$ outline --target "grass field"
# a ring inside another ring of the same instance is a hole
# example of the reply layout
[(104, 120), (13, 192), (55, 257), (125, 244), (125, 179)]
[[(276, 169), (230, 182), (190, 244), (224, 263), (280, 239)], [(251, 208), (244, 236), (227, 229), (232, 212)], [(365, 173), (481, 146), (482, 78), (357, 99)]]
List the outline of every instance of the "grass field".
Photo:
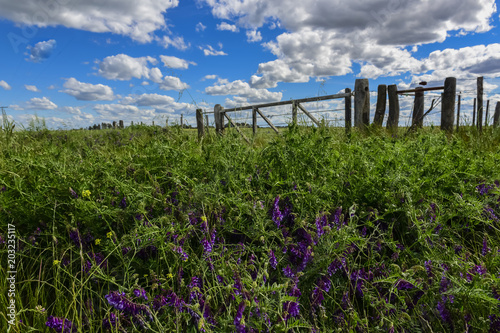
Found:
[[(8, 327), (8, 332), (438, 332), (497, 332), (500, 328), (500, 214), (500, 131), (487, 128), (481, 136), (468, 127), (449, 137), (434, 127), (406, 135), (403, 129), (395, 136), (374, 128), (346, 136), (343, 129), (290, 127), (280, 137), (263, 128), (250, 146), (232, 129), (219, 138), (212, 132), (199, 143), (195, 130), (139, 126), (118, 130), (84, 131), (51, 131), (41, 128), (16, 132), (2, 131), (0, 150), (0, 251), (2, 259), (0, 274), (0, 327)], [(15, 320), (9, 323), (8, 239), (15, 234)]]

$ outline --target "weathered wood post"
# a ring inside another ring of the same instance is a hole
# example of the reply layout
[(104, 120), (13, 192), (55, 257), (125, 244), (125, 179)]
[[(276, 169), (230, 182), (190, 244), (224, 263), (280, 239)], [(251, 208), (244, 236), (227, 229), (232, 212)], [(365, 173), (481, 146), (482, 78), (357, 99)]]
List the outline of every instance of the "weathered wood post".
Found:
[(155, 126), (154, 119), (152, 122), (152, 126), (154, 127)]
[(294, 125), (297, 125), (297, 104), (298, 103), (294, 102), (292, 104), (292, 121)]
[(362, 128), (369, 125), (370, 92), (369, 91), (369, 83), (368, 79), (355, 79), (354, 113), (354, 117), (355, 127)]
[(476, 100), (478, 99), (474, 98), (473, 103), (473, 113), (472, 126), (475, 126), (476, 122), (475, 120), (476, 118)]
[(252, 131), (254, 136), (256, 135), (257, 131), (257, 113), (256, 108), (252, 108)]
[(450, 133), (453, 132), (454, 117), (455, 113), (456, 89), (456, 78), (452, 77), (445, 78), (444, 90), (442, 99), (441, 124), (441, 129), (446, 131)]
[(115, 128), (116, 130), (117, 125), (116, 121), (113, 121), (113, 126), (112, 124), (114, 130)]
[(458, 95), (457, 112), (457, 116), (456, 129), (458, 132), (459, 128), (460, 117), (461, 101), (461, 95)]
[(494, 127), (498, 127), (500, 123), (500, 102), (497, 102), (494, 115), (493, 121), (493, 125)]
[(131, 122), (131, 126), (135, 125), (134, 124), (132, 120)]
[(386, 128), (392, 132), (397, 132), (399, 121), (400, 108), (399, 105), (399, 100), (397, 92), (397, 85), (389, 85), (388, 88), (389, 112)]
[(209, 133), (209, 125), (210, 127), (208, 115), (205, 115), (206, 127), (206, 131), (208, 135)]
[(122, 130), (124, 128), (124, 124), (123, 120), (119, 120), (119, 126)]
[(487, 100), (486, 108), (485, 119), (485, 126), (488, 126), (489, 124), (489, 118), (488, 120), (489, 114), (489, 108), (490, 100)]
[(181, 114), (180, 119), (180, 125), (182, 129), (183, 127), (183, 114)]
[(99, 123), (97, 126), (98, 131), (99, 130), (101, 129), (101, 125)]
[(477, 126), (479, 131), (482, 132), (483, 120), (483, 77), (478, 77), (477, 80)]
[(387, 91), (387, 86), (385, 85), (379, 85), (378, 88), (377, 103), (374, 118), (374, 124), (378, 126), (382, 126), (383, 121), (385, 114), (386, 109)]
[(350, 88), (346, 88), (344, 93), (349, 94), (349, 95), (345, 97), (345, 126), (346, 134), (349, 134), (351, 130), (352, 124), (352, 101), (351, 90)]
[(417, 128), (415, 127), (421, 128), (423, 127), (424, 109), (424, 92), (422, 91), (423, 87), (417, 87), (415, 93), (412, 122), (412, 128)]
[(198, 137), (200, 140), (203, 136), (204, 138), (204, 131), (203, 114), (202, 109), (196, 109), (196, 118), (198, 133)]
[(224, 132), (224, 128), (223, 109), (224, 109), (220, 104), (216, 104), (214, 108), (214, 115), (216, 128), (216, 132), (217, 134), (221, 134)]

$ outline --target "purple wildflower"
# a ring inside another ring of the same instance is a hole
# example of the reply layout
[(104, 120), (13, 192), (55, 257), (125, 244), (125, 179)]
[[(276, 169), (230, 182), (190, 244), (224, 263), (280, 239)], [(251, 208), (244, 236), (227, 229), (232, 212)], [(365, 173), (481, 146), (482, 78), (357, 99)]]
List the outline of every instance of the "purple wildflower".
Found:
[(284, 275), (289, 278), (293, 278), (295, 275), (292, 271), (290, 267), (289, 266), (288, 264), (285, 268), (283, 268)]
[(278, 195), (275, 199), (272, 210), (272, 220), (274, 221), (278, 228), (280, 228), (282, 219), (283, 219), (283, 215), (280, 210), (279, 206), (279, 202), (280, 198)]
[(345, 258), (340, 259), (342, 260), (336, 259), (329, 265), (329, 266), (327, 270), (329, 276), (331, 276), (344, 267), (346, 262)]
[(233, 322), (236, 327), (238, 333), (239, 332), (245, 332), (245, 328), (244, 324), (241, 324), (241, 322), (246, 305), (245, 301), (244, 300), (238, 305), (238, 309), (235, 317)]
[(70, 193), (73, 197), (75, 199), (79, 198), (78, 197), (78, 194), (70, 187), (69, 189)]
[(141, 297), (146, 300), (148, 300), (148, 298), (146, 294), (146, 291), (142, 288), (140, 289), (134, 289), (134, 295), (137, 297)]
[(125, 209), (127, 206), (126, 197), (123, 197), (119, 205), (121, 207), (119, 208)]
[(45, 323), (47, 327), (55, 329), (58, 333), (68, 333), (77, 332), (77, 328), (73, 326), (73, 323), (69, 320), (65, 318), (61, 318), (57, 317), (49, 316), (47, 322)]
[(440, 315), (443, 322), (450, 324), (452, 323), (450, 313), (448, 309), (446, 309), (446, 304), (445, 300), (438, 302), (437, 309)]
[(489, 207), (485, 207), (484, 210), (484, 214), (489, 220), (496, 221), (497, 221), (498, 223), (499, 219), (496, 215), (493, 209)]
[(141, 304), (137, 304), (129, 300), (125, 293), (119, 293), (118, 291), (114, 291), (109, 294), (104, 296), (108, 302), (108, 303), (118, 310), (122, 311), (127, 314), (133, 315), (144, 314), (150, 314), (149, 309), (146, 305)]
[(490, 327), (489, 332), (492, 333), (496, 332), (500, 332), (500, 316), (495, 315), (491, 315), (489, 316), (490, 322)]
[(477, 186), (476, 187), (477, 191), (478, 189), (479, 194), (484, 196), (484, 195), (488, 194), (489, 190), (490, 190), (494, 187), (491, 185), (487, 185), (484, 183), (482, 183)]
[(400, 279), (396, 284), (396, 288), (399, 290), (410, 290), (414, 288), (414, 285), (411, 283), (407, 281)]
[(454, 247), (455, 254), (458, 255), (460, 254), (463, 248), (462, 246), (458, 245)]
[(110, 313), (109, 318), (108, 317), (104, 318), (102, 322), (102, 326), (105, 328), (116, 328), (117, 326), (117, 319), (115, 314), (114, 313)]
[(131, 249), (130, 247), (123, 247), (122, 250), (122, 255), (126, 255)]
[(427, 272), (427, 274), (429, 278), (433, 277), (432, 268), (432, 262), (430, 259), (429, 261), (425, 261), (424, 263), (425, 269)]
[(487, 240), (486, 235), (483, 240), (483, 245), (482, 249), (481, 254), (484, 256), (492, 250), (487, 246)]
[(181, 254), (181, 260), (186, 261), (188, 260), (188, 254), (184, 252), (181, 246), (176, 246), (175, 248), (174, 246), (174, 251), (180, 254)]
[(276, 269), (277, 265), (277, 263), (278, 263), (274, 253), (273, 250), (270, 250), (269, 256), (269, 260), (270, 264), (273, 269)]

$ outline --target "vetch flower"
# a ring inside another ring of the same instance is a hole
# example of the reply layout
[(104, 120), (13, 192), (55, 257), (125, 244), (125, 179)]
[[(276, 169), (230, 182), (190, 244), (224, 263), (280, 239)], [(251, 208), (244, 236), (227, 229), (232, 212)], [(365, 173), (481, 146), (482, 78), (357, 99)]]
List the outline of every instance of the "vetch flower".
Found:
[(273, 251), (274, 250), (270, 250), (269, 256), (269, 260), (270, 264), (273, 269), (276, 269), (277, 265), (277, 260)]
[(70, 187), (69, 189), (70, 193), (74, 199), (77, 199), (78, 198), (78, 194)]
[(57, 333), (70, 333), (77, 332), (77, 328), (73, 326), (73, 323), (69, 320), (65, 318), (61, 318), (57, 317), (49, 316), (47, 321), (46, 324), (47, 327), (55, 329)]

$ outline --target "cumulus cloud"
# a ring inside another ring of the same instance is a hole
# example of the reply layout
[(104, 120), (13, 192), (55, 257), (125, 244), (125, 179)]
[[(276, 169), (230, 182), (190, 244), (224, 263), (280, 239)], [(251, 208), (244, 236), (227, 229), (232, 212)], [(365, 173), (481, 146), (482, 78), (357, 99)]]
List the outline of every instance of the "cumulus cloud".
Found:
[(51, 55), (53, 51), (56, 46), (56, 41), (52, 39), (51, 40), (39, 42), (32, 47), (28, 46), (29, 51), (30, 49), (30, 56), (26, 60), (37, 63), (45, 60), (49, 58)]
[(178, 36), (178, 37), (171, 38), (168, 36), (163, 36), (163, 38), (158, 38), (158, 42), (165, 48), (167, 48), (170, 46), (172, 46), (177, 49), (183, 51), (189, 48), (190, 44), (185, 42), (183, 37)]
[(160, 58), (163, 63), (166, 67), (177, 69), (188, 69), (189, 65), (196, 65), (196, 63), (191, 61), (189, 61), (179, 58), (172, 56), (170, 56), (160, 55)]
[(159, 88), (163, 90), (175, 90), (180, 91), (189, 88), (189, 85), (183, 82), (177, 77), (169, 76), (165, 76), (163, 80), (159, 85)]
[(161, 82), (162, 74), (158, 68), (149, 68), (149, 64), (156, 64), (157, 60), (152, 57), (139, 57), (137, 58), (131, 57), (125, 54), (119, 54), (114, 56), (109, 56), (103, 59), (103, 61), (99, 63), (99, 67), (98, 74), (106, 78), (113, 80), (129, 80), (133, 78), (142, 79), (142, 78), (149, 79), (157, 83)]
[(223, 22), (219, 24), (217, 24), (216, 29), (222, 31), (227, 31), (238, 32), (239, 30), (237, 26), (235, 25), (228, 24), (227, 22)]
[(18, 23), (43, 27), (60, 25), (71, 28), (94, 32), (108, 32), (128, 36), (140, 42), (150, 42), (153, 38), (153, 32), (166, 27), (164, 15), (167, 10), (178, 6), (178, 0), (157, 0), (137, 1), (133, 0), (111, 1), (92, 0), (82, 1), (22, 1), (0, 0), (0, 16)]
[(218, 78), (218, 76), (214, 74), (210, 74), (212, 75), (205, 75), (201, 80), (201, 81), (210, 80), (214, 80)]
[(78, 100), (91, 101), (110, 101), (115, 99), (115, 97), (112, 88), (106, 85), (100, 84), (95, 84), (85, 83), (78, 81), (74, 78), (68, 78), (63, 86), (67, 89), (61, 91), (74, 97)]
[(140, 95), (130, 95), (124, 98), (120, 103), (125, 105), (129, 105), (133, 104), (139, 107), (150, 107), (154, 108), (156, 112), (163, 113), (173, 113), (179, 111), (193, 110), (194, 106), (187, 103), (179, 103), (173, 98), (169, 96), (157, 94), (142, 94)]
[(200, 21), (196, 26), (195, 29), (197, 32), (204, 31), (206, 28), (205, 24), (204, 26)]
[(253, 88), (246, 82), (239, 80), (235, 81), (211, 86), (205, 88), (205, 93), (212, 95), (235, 95), (239, 97), (245, 98), (251, 103), (262, 103), (276, 101), (280, 101), (282, 97), (282, 92), (271, 92), (265, 89), (259, 89)]
[(26, 102), (26, 106), (25, 109), (34, 110), (53, 110), (57, 108), (57, 105), (45, 97), (41, 97), (43, 98), (33, 98)]
[[(394, 75), (422, 70), (421, 64), (413, 55), (414, 49), (407, 50), (406, 47), (444, 41), (453, 32), (459, 31), (463, 34), (484, 32), (491, 29), (491, 18), (496, 9), (495, 0), (461, 0), (453, 2), (446, 0), (425, 1), (416, 6), (414, 2), (407, 0), (388, 1), (380, 0), (351, 0), (348, 7), (342, 0), (286, 0), (282, 1), (264, 0), (204, 0), (211, 8), (214, 16), (221, 19), (231, 20), (254, 31), (270, 22), (288, 30), (264, 45), (276, 56), (276, 60), (260, 65), (257, 74), (250, 82), (257, 87), (273, 87), (279, 82), (302, 82), (306, 77), (331, 76), (345, 75), (353, 72), (353, 64), (358, 63), (364, 67), (362, 74), (371, 77)], [(277, 67), (284, 69), (286, 65), (288, 75), (279, 74)], [(484, 67), (471, 67), (472, 70), (485, 71)], [(490, 70), (493, 63), (484, 63)]]
[(2, 80), (0, 82), (0, 87), (1, 87), (5, 90), (9, 90), (13, 89), (11, 87), (6, 81)]
[(25, 89), (29, 91), (36, 92), (40, 92), (40, 90), (34, 85), (24, 85)]
[(226, 53), (221, 50), (218, 51), (213, 48), (212, 46), (208, 45), (204, 48), (202, 47), (198, 47), (202, 50), (203, 50), (205, 56), (214, 56), (227, 55)]
[(246, 33), (248, 43), (249, 42), (258, 42), (262, 40), (262, 37), (260, 31), (254, 30), (248, 30)]

